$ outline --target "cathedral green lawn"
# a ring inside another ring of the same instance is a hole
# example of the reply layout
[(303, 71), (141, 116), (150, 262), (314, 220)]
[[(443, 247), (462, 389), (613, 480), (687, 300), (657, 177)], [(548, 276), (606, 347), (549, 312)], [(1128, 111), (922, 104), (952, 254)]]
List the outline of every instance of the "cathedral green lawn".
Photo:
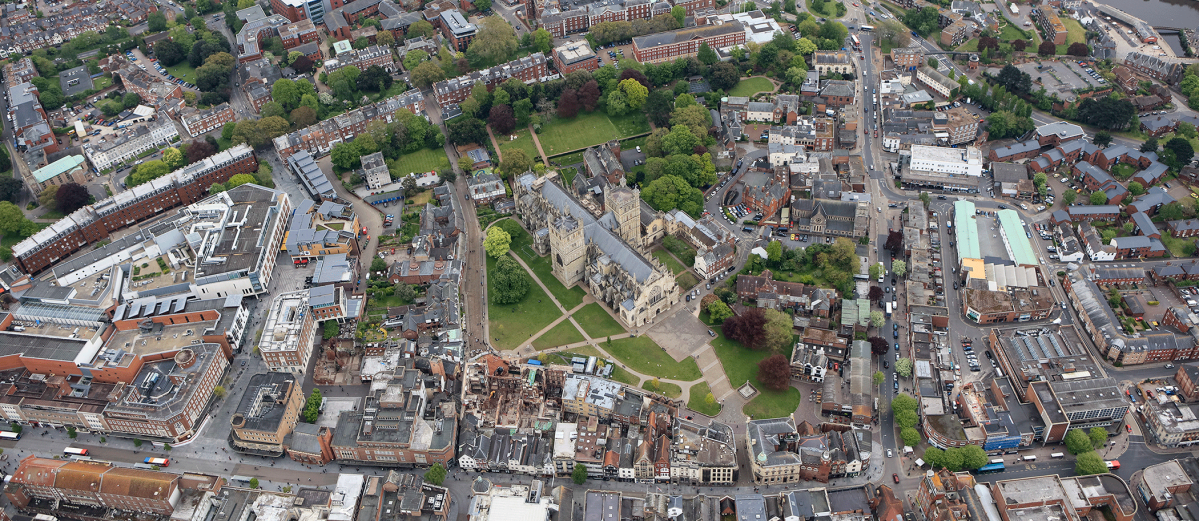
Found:
[(648, 376), (655, 376), (666, 379), (685, 381), (693, 381), (701, 378), (701, 373), (693, 358), (688, 357), (681, 362), (677, 362), (666, 353), (663, 349), (647, 336), (616, 339), (609, 343), (601, 343), (600, 347), (618, 359), (632, 370)]
[(747, 97), (760, 92), (770, 92), (774, 90), (774, 85), (769, 79), (762, 77), (752, 77), (740, 81), (728, 94), (729, 96), (742, 97)]
[(533, 340), (534, 349), (540, 350), (567, 345), (584, 341), (583, 335), (578, 330), (569, 320), (564, 320), (555, 327)]
[[(529, 341), (532, 336), (558, 318), (562, 314), (536, 282), (531, 279), (529, 289), (522, 301), (513, 304), (503, 305), (495, 304), (488, 299), (488, 309), (489, 331), (495, 345), (502, 350), (514, 349)], [(494, 271), (496, 263), (494, 258), (487, 256), (487, 268), (489, 273)], [(493, 280), (488, 276), (488, 284)]]
[(537, 137), (547, 155), (560, 154), (615, 140), (649, 132), (648, 120), (640, 113), (610, 119), (604, 112), (597, 111), (590, 113), (580, 113), (574, 119), (557, 118), (543, 127), (542, 131)]
[(549, 290), (554, 297), (565, 309), (570, 310), (582, 303), (585, 292), (578, 284), (568, 289), (553, 275), (551, 262), (549, 256), (538, 256), (532, 249), (532, 236), (521, 227), (518, 231), (512, 235), (511, 250), (519, 255), (520, 259), (525, 262), (538, 278)]
[[(767, 351), (756, 351), (746, 348), (739, 343), (725, 337), (719, 326), (711, 326), (712, 331), (717, 332), (717, 337), (710, 342), (719, 359), (731, 386), (736, 389), (748, 381), (760, 393), (742, 408), (746, 414), (758, 418), (770, 418), (790, 415), (798, 406), (802, 398), (798, 390), (793, 387), (783, 391), (772, 391), (757, 379), (758, 363), (775, 353)], [(785, 411), (778, 414), (773, 414), (779, 411)]]
[(598, 303), (591, 303), (575, 312), (573, 316), (590, 338), (598, 340), (604, 340), (608, 337), (625, 333), (625, 329)]

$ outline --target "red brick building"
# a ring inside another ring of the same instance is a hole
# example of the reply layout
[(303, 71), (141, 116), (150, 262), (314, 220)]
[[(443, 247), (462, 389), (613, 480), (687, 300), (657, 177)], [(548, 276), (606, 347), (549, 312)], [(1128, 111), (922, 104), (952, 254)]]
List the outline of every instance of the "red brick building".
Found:
[(676, 30), (633, 38), (634, 58), (641, 63), (654, 63), (674, 60), (681, 57), (697, 55), (702, 44), (706, 43), (711, 49), (722, 48), (743, 44), (746, 39), (744, 25), (737, 21), (728, 23)]
[(599, 68), (599, 58), (584, 39), (576, 42), (571, 42), (554, 49), (552, 55), (557, 72), (563, 76), (579, 70), (592, 71)]
[(192, 165), (186, 170), (179, 170), (160, 179), (171, 182), (171, 188), (136, 195), (134, 200), (122, 199), (119, 203), (111, 197), (83, 208), (60, 220), (53, 227), (60, 232), (51, 237), (43, 238), (39, 235), (28, 238), (13, 247), (15, 262), (25, 273), (36, 274), (87, 245), (109, 237), (112, 232), (157, 215), (168, 209), (193, 203), (208, 195), (208, 188), (217, 183), (224, 183), (235, 174), (255, 172), (259, 166), (251, 148), (243, 145), (224, 151)]
[(19, 508), (26, 508), (33, 499), (61, 502), (74, 506), (100, 506), (128, 511), (152, 513), (162, 516), (171, 516), (181, 496), (179, 475), (166, 472), (118, 467), (111, 464), (93, 461), (70, 462), (36, 457), (31, 455), (21, 460), (5, 490), (5, 496)]

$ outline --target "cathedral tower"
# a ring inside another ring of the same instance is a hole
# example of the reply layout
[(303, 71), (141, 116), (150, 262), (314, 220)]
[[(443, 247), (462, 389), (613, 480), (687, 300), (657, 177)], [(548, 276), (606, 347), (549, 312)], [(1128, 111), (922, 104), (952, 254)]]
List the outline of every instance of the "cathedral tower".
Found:
[(569, 287), (582, 280), (585, 272), (586, 250), (582, 223), (568, 214), (556, 219), (549, 227), (550, 250), (553, 257), (552, 272), (565, 286)]
[(638, 250), (642, 249), (640, 222), (639, 189), (633, 188), (608, 186), (605, 190), (605, 197), (604, 202), (605, 210), (612, 213), (618, 225), (618, 229), (612, 231), (618, 234), (624, 241)]

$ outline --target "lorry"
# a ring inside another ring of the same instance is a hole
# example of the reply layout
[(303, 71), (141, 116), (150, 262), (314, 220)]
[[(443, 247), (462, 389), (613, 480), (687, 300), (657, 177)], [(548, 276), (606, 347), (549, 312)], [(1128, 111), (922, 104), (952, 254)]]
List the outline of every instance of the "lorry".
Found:
[(1019, 16), (1019, 10), (1016, 4), (1015, 3), (1011, 3), (1009, 7), (1013, 15)]

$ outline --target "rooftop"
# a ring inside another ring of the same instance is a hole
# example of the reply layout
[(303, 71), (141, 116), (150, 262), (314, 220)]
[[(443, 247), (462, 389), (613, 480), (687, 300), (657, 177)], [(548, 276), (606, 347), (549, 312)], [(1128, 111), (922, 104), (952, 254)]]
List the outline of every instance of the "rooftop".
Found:
[(304, 317), (308, 310), (308, 290), (297, 291), (277, 294), (271, 299), (271, 307), (267, 315), (258, 349), (264, 352), (294, 350), (300, 343), (300, 335), (303, 330)]
[(297, 384), (296, 377), (289, 373), (269, 372), (252, 375), (240, 402), (231, 419), (234, 428), (273, 433), (277, 431), (285, 415), (289, 394), (303, 391)]

